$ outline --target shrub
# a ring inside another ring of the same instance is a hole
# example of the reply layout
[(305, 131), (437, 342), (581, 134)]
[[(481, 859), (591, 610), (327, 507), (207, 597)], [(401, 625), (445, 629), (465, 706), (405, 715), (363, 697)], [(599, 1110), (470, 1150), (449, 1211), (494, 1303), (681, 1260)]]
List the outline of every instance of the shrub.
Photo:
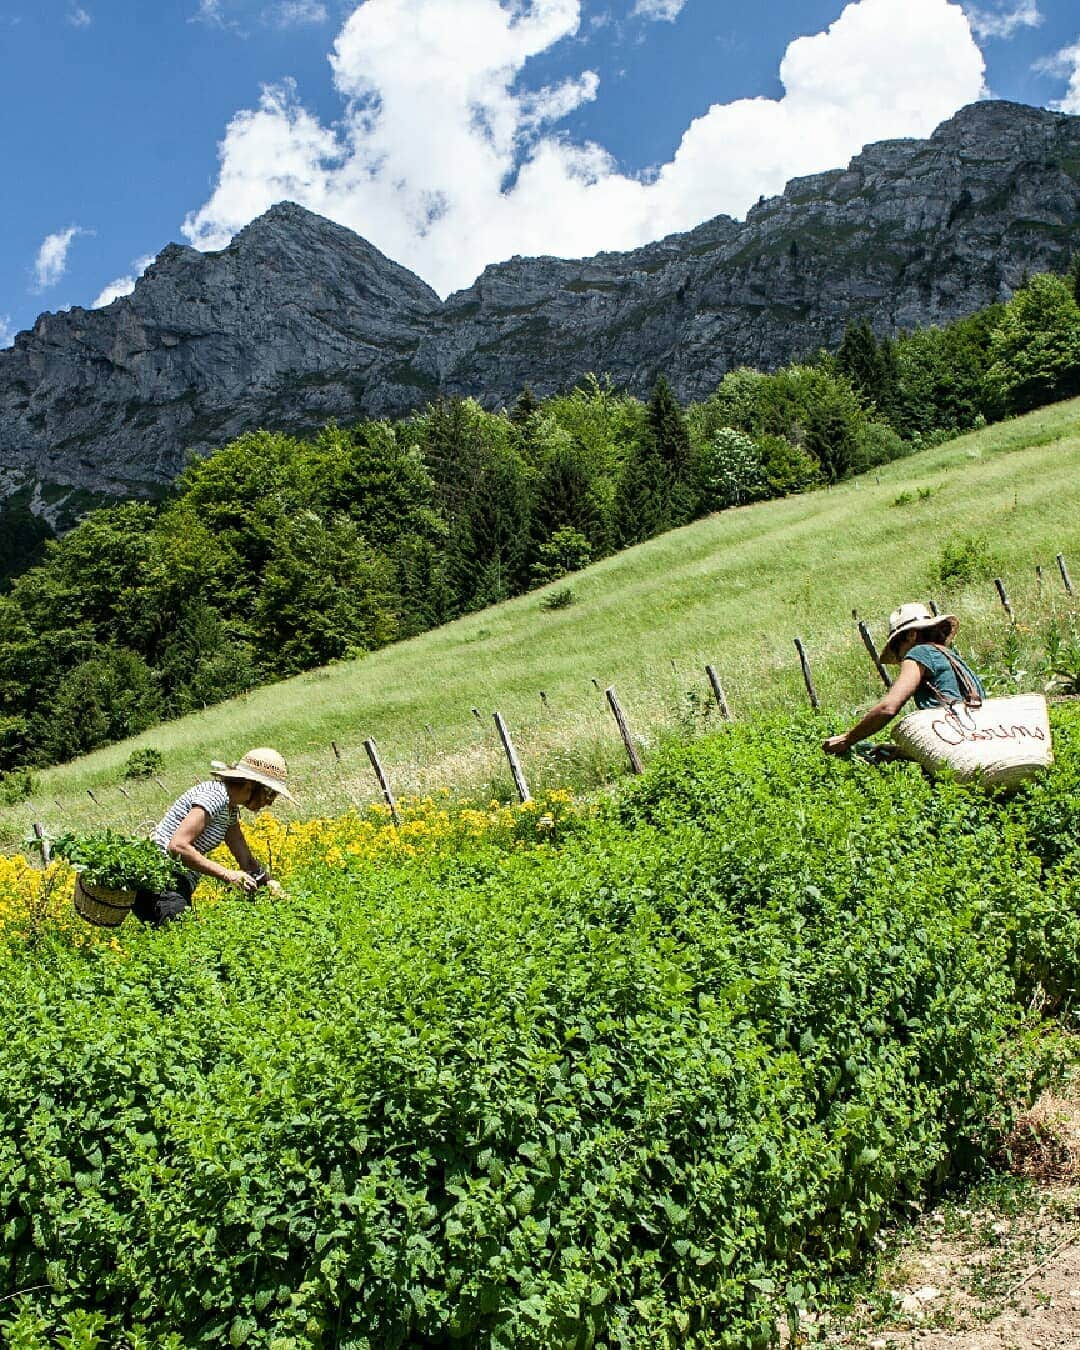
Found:
[(930, 585), (938, 585), (949, 589), (962, 587), (977, 581), (991, 579), (1000, 571), (1000, 560), (990, 549), (987, 541), (982, 536), (967, 536), (956, 538), (945, 543), (937, 560), (931, 566), (929, 574)]
[(125, 779), (143, 779), (150, 778), (161, 771), (163, 759), (161, 752), (151, 746), (131, 752), (126, 762), (123, 775)]
[(933, 448), (947, 443), (956, 438), (958, 432), (949, 428), (934, 428), (924, 433), (919, 431), (913, 432), (910, 443), (912, 452)]
[(895, 498), (892, 504), (895, 507), (905, 507), (917, 501), (929, 500), (933, 493), (933, 489), (929, 487), (921, 487), (915, 492), (905, 489)]
[(542, 598), (540, 607), (545, 610), (552, 611), (567, 608), (575, 602), (575, 595), (571, 587), (565, 587), (554, 591)]
[(33, 795), (36, 789), (36, 782), (29, 768), (17, 768), (0, 774), (0, 804), (11, 806), (27, 799)]
[(857, 473), (895, 460), (911, 453), (912, 447), (906, 444), (892, 427), (880, 422), (871, 421), (861, 428), (853, 458), (853, 467)]
[(542, 585), (583, 569), (593, 560), (589, 540), (576, 529), (564, 525), (553, 532), (549, 539), (539, 548), (537, 558), (532, 567), (533, 584)]
[(1047, 686), (1049, 692), (1075, 696), (1080, 695), (1080, 630), (1075, 619), (1071, 617), (1067, 623), (1067, 630), (1064, 634), (1053, 622), (1047, 635), (1047, 664), (1050, 677)]
[(782, 436), (765, 435), (758, 438), (756, 443), (762, 467), (771, 496), (782, 496), (803, 491), (822, 482), (821, 465), (801, 447)]
[(80, 663), (59, 682), (50, 708), (42, 710), (32, 724), (40, 744), (51, 761), (73, 757), (115, 740), (138, 734), (158, 720), (160, 709), (160, 694), (155, 676), (144, 658), (126, 647), (104, 649), (100, 654)]
[(714, 511), (759, 500), (769, 495), (765, 473), (754, 441), (747, 434), (729, 427), (719, 429), (698, 454), (696, 466), (697, 490), (700, 511)]

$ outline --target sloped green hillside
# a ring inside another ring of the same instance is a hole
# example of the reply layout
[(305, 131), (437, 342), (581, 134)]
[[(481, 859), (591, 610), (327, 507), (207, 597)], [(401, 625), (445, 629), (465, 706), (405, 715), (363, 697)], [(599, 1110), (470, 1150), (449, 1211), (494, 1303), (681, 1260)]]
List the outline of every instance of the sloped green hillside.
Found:
[[(547, 787), (607, 776), (622, 755), (600, 690), (614, 682), (634, 726), (648, 741), (666, 726), (702, 716), (709, 699), (703, 664), (716, 665), (738, 716), (805, 700), (792, 640), (797, 633), (807, 641), (827, 720), (839, 721), (880, 688), (851, 622), (853, 608), (869, 620), (880, 641), (886, 614), (897, 602), (932, 594), (931, 572), (946, 545), (978, 536), (991, 574), (1004, 576), (1022, 627), (1036, 626), (1066, 600), (1053, 558), (1061, 551), (1080, 569), (1076, 484), (1080, 479), (1080, 401), (1069, 401), (955, 440), (832, 489), (720, 513), (603, 561), (569, 579), (356, 661), (308, 673), (39, 775), (37, 796), (3, 812), (0, 834), (10, 846), (33, 820), (76, 827), (103, 821), (136, 824), (157, 815), (165, 795), (155, 783), (116, 789), (131, 749), (151, 744), (164, 754), (163, 779), (170, 790), (201, 776), (211, 758), (237, 757), (252, 744), (274, 744), (288, 756), (305, 814), (372, 799), (377, 790), (360, 746), (373, 735), (400, 791), (487, 788), (503, 772), (489, 713), (498, 706), (515, 731), (529, 777)], [(969, 585), (939, 588), (934, 598), (962, 616), (961, 648), (999, 648), (1008, 626), (988, 578)], [(572, 604), (546, 610), (545, 598), (570, 586)], [(1045, 569), (1044, 594), (1038, 602), (1034, 569)]]

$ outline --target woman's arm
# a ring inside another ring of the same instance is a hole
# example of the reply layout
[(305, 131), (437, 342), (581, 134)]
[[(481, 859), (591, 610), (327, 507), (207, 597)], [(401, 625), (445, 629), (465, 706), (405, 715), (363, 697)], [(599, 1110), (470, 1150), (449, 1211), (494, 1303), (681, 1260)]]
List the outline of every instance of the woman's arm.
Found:
[(169, 854), (180, 861), (186, 868), (240, 887), (245, 890), (255, 890), (256, 882), (247, 870), (235, 871), (226, 868), (208, 858), (195, 847), (195, 842), (206, 828), (209, 822), (209, 814), (202, 806), (194, 805), (188, 812), (170, 838), (167, 850)]
[(225, 837), (225, 842), (242, 871), (258, 881), (266, 879), (266, 872), (251, 852), (239, 821), (234, 821), (230, 826)]
[(847, 752), (859, 741), (874, 734), (888, 724), (914, 694), (920, 683), (924, 672), (917, 662), (910, 660), (903, 660), (899, 674), (887, 694), (876, 704), (847, 732), (827, 739), (822, 747), (826, 754), (842, 754)]

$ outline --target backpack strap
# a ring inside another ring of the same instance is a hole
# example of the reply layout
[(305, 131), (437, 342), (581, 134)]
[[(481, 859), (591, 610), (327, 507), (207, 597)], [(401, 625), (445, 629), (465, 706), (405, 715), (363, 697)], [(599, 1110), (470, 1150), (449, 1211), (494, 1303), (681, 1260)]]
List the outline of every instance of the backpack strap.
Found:
[[(969, 708), (976, 709), (982, 706), (983, 698), (973, 674), (962, 660), (943, 644), (934, 643), (930, 644), (945, 657), (954, 673), (963, 703)], [(926, 681), (927, 686), (943, 705), (950, 706), (957, 700), (948, 700), (932, 682)]]

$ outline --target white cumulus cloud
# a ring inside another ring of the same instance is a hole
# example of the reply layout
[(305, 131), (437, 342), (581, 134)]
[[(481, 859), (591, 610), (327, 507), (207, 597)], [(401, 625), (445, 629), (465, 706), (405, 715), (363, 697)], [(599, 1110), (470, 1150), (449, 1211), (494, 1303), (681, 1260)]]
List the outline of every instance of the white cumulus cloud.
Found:
[(1012, 7), (991, 9), (969, 4), (965, 8), (973, 32), (979, 39), (998, 38), (1010, 38), (1019, 29), (1037, 27), (1043, 22), (1043, 16), (1038, 7), (1037, 0), (1018, 0)]
[(116, 279), (105, 286), (91, 305), (92, 309), (103, 308), (119, 298), (129, 295), (134, 289), (137, 281), (142, 274), (155, 260), (155, 255), (150, 254), (135, 261), (132, 265), (132, 273)]
[(788, 178), (839, 166), (871, 140), (926, 135), (940, 122), (984, 92), (984, 63), (964, 11), (950, 0), (855, 0), (826, 31), (793, 40), (779, 65), (784, 96), (715, 104), (687, 128), (671, 161), (645, 176), (626, 174), (600, 144), (573, 141), (558, 123), (600, 90), (598, 78), (588, 70), (554, 88), (528, 91), (523, 74), (529, 60), (579, 32), (580, 0), (453, 0), (366, 0), (349, 16), (330, 53), (334, 83), (344, 105), (340, 122), (327, 126), (309, 111), (292, 83), (265, 88), (258, 106), (235, 114), (221, 142), (219, 176), (211, 197), (185, 220), (184, 233), (198, 248), (221, 248), (237, 230), (278, 200), (291, 199), (354, 229), (444, 292), (468, 284), (485, 265), (517, 253), (583, 256), (604, 249), (626, 249), (723, 213), (741, 216), (760, 196), (781, 192)]
[(1080, 37), (1077, 42), (1036, 63), (1035, 69), (1049, 75), (1066, 77), (1068, 81), (1066, 93), (1061, 100), (1052, 102), (1049, 106), (1055, 110), (1080, 116)]
[(35, 260), (34, 269), (35, 278), (34, 290), (39, 292), (51, 287), (61, 280), (66, 270), (69, 249), (74, 238), (81, 233), (88, 233), (75, 224), (65, 229), (47, 236), (40, 247)]
[(655, 20), (674, 21), (678, 16), (686, 4), (686, 0), (637, 0), (632, 14)]
[(0, 350), (10, 347), (14, 343), (15, 332), (9, 315), (4, 314), (0, 316)]

